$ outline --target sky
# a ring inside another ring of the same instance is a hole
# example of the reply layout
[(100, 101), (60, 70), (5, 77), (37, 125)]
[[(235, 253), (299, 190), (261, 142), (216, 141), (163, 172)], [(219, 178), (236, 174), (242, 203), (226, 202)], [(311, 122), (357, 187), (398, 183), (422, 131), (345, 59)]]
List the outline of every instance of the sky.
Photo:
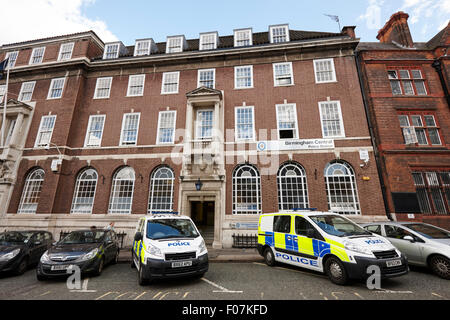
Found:
[(0, 30), (0, 44), (5, 44), (91, 30), (95, 31), (104, 42), (121, 41), (126, 45), (134, 45), (135, 39), (152, 38), (157, 42), (164, 42), (167, 36), (184, 34), (187, 39), (198, 38), (200, 32), (218, 31), (221, 36), (232, 35), (234, 29), (252, 27), (254, 32), (267, 31), (269, 25), (289, 23), (290, 29), (301, 30), (339, 32), (338, 23), (324, 14), (339, 16), (341, 26), (357, 25), (356, 34), (363, 41), (377, 41), (376, 37), (378, 30), (382, 27), (392, 14), (400, 10), (410, 14), (409, 24), (414, 42), (427, 42), (448, 24), (450, 16), (450, 0), (326, 0), (316, 1), (294, 0), (225, 0), (221, 1), (209, 0), (127, 0), (1, 0), (3, 12), (10, 12), (14, 14), (2, 14), (2, 26)]

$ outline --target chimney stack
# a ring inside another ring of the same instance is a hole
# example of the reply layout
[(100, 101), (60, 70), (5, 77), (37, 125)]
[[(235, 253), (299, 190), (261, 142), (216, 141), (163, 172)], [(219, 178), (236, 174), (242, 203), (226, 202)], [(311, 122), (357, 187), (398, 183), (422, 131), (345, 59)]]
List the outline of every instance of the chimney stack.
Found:
[(341, 33), (349, 36), (350, 38), (355, 39), (356, 37), (356, 35), (355, 30), (356, 26), (344, 26), (342, 29)]
[(391, 16), (390, 20), (386, 23), (384, 27), (378, 32), (377, 39), (382, 43), (392, 43), (394, 42), (403, 46), (411, 48), (414, 46), (409, 27), (407, 22), (409, 15), (401, 11), (399, 11)]

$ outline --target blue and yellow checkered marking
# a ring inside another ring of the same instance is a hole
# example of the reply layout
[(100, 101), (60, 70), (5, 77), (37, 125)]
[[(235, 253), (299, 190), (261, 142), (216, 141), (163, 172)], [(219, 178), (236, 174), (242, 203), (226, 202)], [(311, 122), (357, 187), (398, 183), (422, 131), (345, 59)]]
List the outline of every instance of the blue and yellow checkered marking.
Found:
[(331, 253), (331, 245), (325, 242), (319, 240), (315, 240), (314, 238), (313, 243), (314, 256), (322, 258), (323, 257), (327, 254)]

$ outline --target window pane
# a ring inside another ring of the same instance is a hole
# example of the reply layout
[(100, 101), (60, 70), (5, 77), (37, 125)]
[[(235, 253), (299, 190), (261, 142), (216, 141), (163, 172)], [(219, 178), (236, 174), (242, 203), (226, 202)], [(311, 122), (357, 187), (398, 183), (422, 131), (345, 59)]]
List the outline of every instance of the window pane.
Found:
[(25, 182), (24, 188), (18, 210), (18, 213), (36, 213), (37, 208), (40, 198), (40, 196), (45, 175), (44, 170), (40, 169), (36, 169), (29, 174)]
[(261, 203), (260, 180), (259, 172), (255, 168), (245, 165), (237, 168), (233, 174), (233, 214), (261, 214)]
[(72, 205), (71, 213), (84, 213), (88, 214), (92, 213), (92, 210), (94, 202), (96, 188), (97, 182), (97, 172), (93, 169), (87, 169), (80, 173), (77, 179), (73, 198)]
[(153, 174), (151, 178), (149, 202), (148, 209), (148, 213), (165, 211), (169, 212), (172, 211), (173, 199), (174, 173), (170, 168), (165, 167), (157, 169)]
[(278, 187), (278, 194), (279, 210), (290, 210), (302, 208), (309, 208), (306, 177), (305, 173), (303, 168), (295, 164), (287, 164), (280, 168), (277, 179)]
[(252, 139), (254, 138), (253, 134), (254, 130), (253, 125), (253, 108), (251, 107), (243, 107), (241, 108), (236, 108), (236, 121), (237, 139)]
[(124, 214), (131, 213), (131, 209), (134, 189), (135, 175), (134, 171), (131, 167), (126, 167), (116, 172), (113, 178), (113, 183), (111, 193), (109, 208), (109, 213), (126, 213)]
[(340, 108), (337, 102), (326, 102), (326, 103), (320, 103), (322, 121), (322, 125), (324, 137), (334, 137), (343, 136), (343, 126), (341, 121)]

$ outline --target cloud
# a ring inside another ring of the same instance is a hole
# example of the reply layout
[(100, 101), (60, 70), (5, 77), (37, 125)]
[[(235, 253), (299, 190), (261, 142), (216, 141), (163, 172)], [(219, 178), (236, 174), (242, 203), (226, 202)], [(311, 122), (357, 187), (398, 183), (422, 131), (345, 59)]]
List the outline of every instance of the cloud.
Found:
[(358, 17), (357, 20), (365, 22), (368, 29), (379, 29), (382, 27), (381, 16), (381, 11), (382, 7), (385, 2), (385, 0), (369, 0), (369, 5), (366, 10), (366, 12)]
[(410, 17), (409, 22), (412, 24), (423, 23), (440, 30), (448, 24), (450, 12), (450, 0), (403, 0), (402, 8), (398, 9), (409, 13)]
[(103, 21), (98, 19), (93, 20), (88, 18), (81, 10), (85, 7), (94, 4), (96, 0), (6, 0), (2, 5), (2, 26), (8, 26), (2, 28), (0, 35), (0, 44), (5, 44), (67, 34), (92, 30), (96, 32), (104, 42), (115, 41), (118, 39), (108, 28), (107, 24)]

